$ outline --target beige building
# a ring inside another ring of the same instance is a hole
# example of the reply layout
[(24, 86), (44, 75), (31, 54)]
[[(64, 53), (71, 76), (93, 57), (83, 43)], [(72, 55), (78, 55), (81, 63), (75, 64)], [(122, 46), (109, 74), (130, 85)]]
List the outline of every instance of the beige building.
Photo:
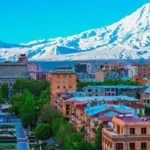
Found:
[(127, 116), (121, 115), (123, 116), (113, 117), (112, 121), (113, 125), (113, 127), (111, 128), (107, 128), (103, 129), (102, 136), (102, 150), (142, 150), (149, 150), (150, 148), (150, 119), (148, 118), (143, 118), (143, 119), (133, 116)]

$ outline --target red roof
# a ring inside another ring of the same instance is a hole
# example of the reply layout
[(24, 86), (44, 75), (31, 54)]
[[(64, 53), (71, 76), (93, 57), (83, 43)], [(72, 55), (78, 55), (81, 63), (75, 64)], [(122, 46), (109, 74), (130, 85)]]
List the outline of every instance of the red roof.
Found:
[(74, 103), (75, 106), (80, 105), (78, 106), (82, 105), (85, 105), (87, 103), (85, 102), (74, 102)]

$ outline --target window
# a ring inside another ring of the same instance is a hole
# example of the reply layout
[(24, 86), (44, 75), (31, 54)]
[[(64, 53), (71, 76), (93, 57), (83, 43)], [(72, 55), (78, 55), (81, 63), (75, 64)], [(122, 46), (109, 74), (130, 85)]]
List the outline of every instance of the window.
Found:
[(69, 78), (73, 77), (71, 76), (73, 75), (69, 75)]
[(72, 87), (73, 86), (69, 86), (70, 90)]
[(58, 73), (57, 77), (60, 78), (60, 75)]
[(60, 81), (60, 80), (58, 80), (57, 82), (59, 85)]
[(135, 134), (135, 128), (130, 128), (130, 134)]
[(117, 133), (120, 134), (120, 127), (121, 126), (117, 125)]
[(146, 134), (146, 128), (141, 128), (141, 134)]
[(64, 90), (66, 87), (67, 86), (63, 86)]
[(115, 123), (113, 121), (113, 128), (115, 128)]
[(58, 90), (60, 87), (61, 86), (57, 86)]
[(67, 109), (69, 109), (69, 105), (67, 103), (66, 108)]
[(135, 143), (130, 143), (130, 149), (135, 149)]
[(64, 79), (63, 81), (64, 85), (66, 82)]
[(121, 133), (123, 133), (123, 127), (121, 127)]
[(70, 79), (69, 81), (70, 85), (72, 82)]
[(66, 115), (69, 115), (69, 111), (66, 111)]
[(66, 75), (64, 73), (63, 77), (66, 78)]
[(92, 90), (90, 89), (88, 89), (88, 92), (92, 92)]
[(116, 143), (116, 150), (123, 150), (123, 143)]
[(145, 143), (141, 143), (141, 149), (145, 149), (146, 150), (146, 143), (144, 142)]

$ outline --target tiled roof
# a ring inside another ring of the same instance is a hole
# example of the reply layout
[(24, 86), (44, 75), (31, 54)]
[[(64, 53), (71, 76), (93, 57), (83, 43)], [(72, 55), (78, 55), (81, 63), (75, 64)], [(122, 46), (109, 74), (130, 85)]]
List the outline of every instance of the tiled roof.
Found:
[(142, 119), (138, 117), (132, 116), (121, 116), (123, 117), (120, 116), (118, 117), (117, 118), (125, 122), (150, 122), (150, 120), (145, 118), (146, 119)]
[(85, 97), (81, 96), (76, 96), (67, 100), (68, 101), (75, 101), (79, 102), (86, 101), (113, 101), (120, 100), (135, 101), (139, 101), (139, 100), (133, 97), (125, 96), (83, 96)]
[(146, 93), (150, 93), (150, 85), (144, 92)]
[(98, 89), (105, 88), (103, 89), (108, 88), (114, 88), (117, 89), (115, 88), (122, 89), (133, 89), (142, 88), (146, 86), (134, 86), (130, 85), (132, 86), (126, 85), (103, 85), (99, 86), (87, 86), (82, 89)]

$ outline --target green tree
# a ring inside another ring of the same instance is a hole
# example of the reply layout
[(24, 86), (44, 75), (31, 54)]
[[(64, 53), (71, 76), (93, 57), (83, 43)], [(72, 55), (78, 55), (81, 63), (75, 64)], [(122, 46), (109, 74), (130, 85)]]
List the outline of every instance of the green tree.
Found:
[(144, 116), (143, 113), (138, 113), (138, 115), (137, 116), (141, 118), (142, 117)]
[(149, 106), (145, 106), (145, 114), (146, 116), (150, 116), (150, 107)]
[(61, 117), (59, 118), (53, 119), (51, 124), (52, 128), (53, 135), (56, 135), (57, 133), (57, 132), (62, 125), (65, 124), (65, 119)]
[(14, 83), (13, 88), (14, 92), (17, 93), (22, 93), (24, 89), (28, 89), (35, 97), (39, 97), (41, 93), (41, 92), (50, 87), (50, 86), (49, 82), (45, 81), (35, 80), (30, 80), (30, 81), (27, 79), (19, 79)]
[(44, 150), (56, 150), (52, 147), (45, 147)]
[(47, 139), (52, 135), (51, 132), (51, 128), (49, 124), (41, 123), (43, 124), (39, 124), (35, 129), (35, 133), (34, 131), (35, 137), (38, 141), (39, 140), (43, 141)]
[(77, 132), (72, 132), (74, 133), (71, 133), (65, 136), (64, 142), (64, 146), (65, 150), (70, 150), (73, 146), (74, 144), (83, 140), (83, 138), (82, 134)]
[(71, 150), (96, 150), (94, 146), (86, 141), (84, 139), (83, 141), (75, 143)]
[(4, 99), (2, 95), (1, 90), (0, 91), (0, 104), (4, 103)]
[(41, 92), (50, 87), (49, 82), (45, 81), (35, 80), (31, 80), (29, 83), (29, 87), (28, 88), (31, 93), (35, 96), (38, 97), (36, 96), (40, 96)]
[(72, 125), (69, 123), (67, 122), (65, 123), (61, 126), (60, 127), (56, 134), (56, 142), (62, 146), (64, 147), (64, 138), (73, 131)]
[(23, 92), (24, 89), (28, 89), (29, 85), (29, 80), (27, 79), (20, 79), (16, 80), (17, 81), (13, 84), (13, 88), (14, 92), (19, 93)]
[(4, 99), (8, 99), (9, 89), (8, 90), (8, 85), (6, 84), (2, 84), (1, 89), (0, 88), (2, 96)]
[(54, 120), (54, 119), (62, 117), (61, 113), (50, 105), (51, 104), (45, 104), (42, 109), (41, 112), (41, 117), (44, 121), (45, 122), (51, 124), (52, 120)]
[(22, 107), (20, 115), (21, 115), (21, 120), (23, 124), (24, 127), (29, 127), (27, 126), (35, 125), (36, 117), (35, 109), (34, 100), (34, 96), (27, 90), (25, 90), (24, 93), (25, 101)]
[(102, 134), (103, 124), (99, 124), (101, 125), (98, 125), (95, 135), (95, 139), (94, 143), (97, 150), (103, 149), (102, 148)]
[(102, 82), (83, 82), (77, 81), (77, 87), (80, 91), (83, 87), (87, 86), (92, 85), (98, 86), (103, 85), (138, 85), (138, 83), (133, 81), (129, 81), (117, 80), (105, 80)]
[(18, 115), (20, 111), (20, 110), (22, 107), (24, 102), (24, 98), (23, 94), (17, 94), (13, 95), (10, 99), (10, 103), (12, 104), (11, 110), (11, 114), (12, 112)]
[(50, 95), (49, 97), (50, 93), (49, 95), (50, 90), (49, 86), (46, 90), (42, 91), (36, 103), (37, 103), (37, 105), (40, 111), (42, 109), (45, 104), (50, 104)]

